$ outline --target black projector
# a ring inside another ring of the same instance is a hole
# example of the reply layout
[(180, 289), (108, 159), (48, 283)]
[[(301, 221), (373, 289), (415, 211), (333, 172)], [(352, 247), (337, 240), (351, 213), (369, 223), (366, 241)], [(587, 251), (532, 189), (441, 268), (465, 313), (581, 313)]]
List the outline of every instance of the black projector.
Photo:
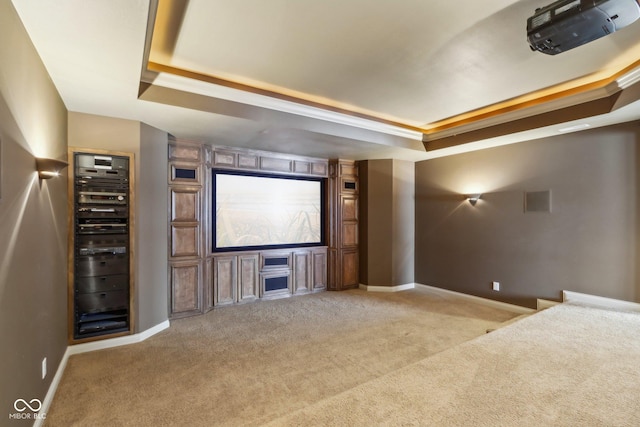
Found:
[(636, 21), (640, 16), (640, 7), (637, 0), (559, 0), (545, 7), (537, 9), (534, 15), (527, 20), (527, 38), (531, 49), (545, 54), (554, 55), (572, 49), (617, 31)]

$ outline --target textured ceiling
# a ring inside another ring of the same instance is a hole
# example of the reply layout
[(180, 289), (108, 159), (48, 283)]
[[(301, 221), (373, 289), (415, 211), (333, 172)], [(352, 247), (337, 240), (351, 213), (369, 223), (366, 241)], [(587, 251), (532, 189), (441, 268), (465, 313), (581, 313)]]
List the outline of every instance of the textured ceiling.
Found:
[[(550, 2), (538, 0), (433, 1), (415, 0), (332, 0), (293, 2), (286, 0), (171, 0), (59, 0), (12, 0), (69, 110), (139, 120), (181, 137), (222, 144), (327, 157), (420, 159), (556, 134), (559, 127), (550, 121), (504, 134), (483, 134), (479, 141), (427, 154), (421, 140), (441, 128), (454, 135), (469, 127), (485, 127), (603, 97), (617, 91), (625, 79), (635, 82), (636, 65), (640, 54), (640, 24), (635, 24), (594, 42), (553, 57), (530, 51), (526, 39), (526, 20), (535, 9)], [(616, 111), (588, 119), (592, 127), (640, 118), (640, 108), (632, 103), (636, 98), (625, 101)]]

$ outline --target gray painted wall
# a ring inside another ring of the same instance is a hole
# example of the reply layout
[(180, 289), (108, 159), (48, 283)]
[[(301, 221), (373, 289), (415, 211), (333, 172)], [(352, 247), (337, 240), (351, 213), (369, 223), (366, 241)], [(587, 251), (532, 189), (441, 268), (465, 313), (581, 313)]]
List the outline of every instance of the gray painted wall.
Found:
[[(67, 346), (67, 186), (66, 171), (61, 177), (40, 181), (35, 171), (35, 156), (66, 159), (67, 111), (38, 56), (11, 3), (3, 0), (0, 4), (0, 340), (0, 425), (31, 425), (33, 420), (18, 421), (10, 420), (8, 415), (15, 412), (13, 405), (19, 397), (25, 400), (38, 399), (43, 400)], [(41, 362), (47, 357), (47, 376), (41, 379)]]
[(360, 215), (359, 219), (360, 251), (360, 277), (361, 283), (372, 286), (396, 286), (414, 282), (414, 225), (415, 221), (414, 198), (414, 166), (413, 162), (385, 159), (387, 160), (371, 160), (359, 162), (359, 170), (360, 188), (359, 193)]
[(372, 286), (392, 286), (392, 266), (391, 257), (392, 253), (390, 244), (392, 208), (391, 204), (393, 184), (392, 179), (392, 160), (369, 160), (359, 162), (359, 173), (360, 187), (359, 191), (360, 223), (359, 235), (362, 236), (359, 242), (360, 266), (360, 279), (361, 283)]
[[(560, 300), (562, 289), (631, 301), (640, 301), (638, 234), (640, 206), (639, 195), (640, 165), (638, 140), (640, 129), (636, 124), (627, 124), (527, 142), (416, 163), (416, 282), (488, 298), (534, 307), (536, 298)], [(523, 213), (523, 192), (552, 190), (552, 213)], [(483, 192), (482, 198), (474, 208), (463, 199), (462, 193)], [(502, 289), (499, 293), (491, 290), (491, 281), (500, 281)]]
[(413, 162), (393, 160), (393, 170), (392, 235), (392, 264), (393, 268), (392, 281), (395, 285), (414, 283), (415, 237), (415, 203), (414, 199), (415, 189), (415, 167)]
[(168, 243), (167, 230), (168, 200), (167, 180), (168, 160), (168, 134), (152, 127), (136, 121), (71, 112), (69, 112), (69, 145), (78, 148), (89, 148), (134, 153), (135, 159), (135, 242), (136, 332), (140, 332), (157, 325), (168, 319), (167, 291), (168, 287), (167, 253)]
[(168, 230), (168, 190), (167, 186), (168, 168), (168, 134), (145, 124), (141, 124), (140, 155), (140, 167), (137, 184), (139, 190), (137, 194), (138, 214), (136, 230), (138, 235), (137, 266), (138, 273), (137, 300), (138, 329), (143, 331), (161, 323), (168, 319)]

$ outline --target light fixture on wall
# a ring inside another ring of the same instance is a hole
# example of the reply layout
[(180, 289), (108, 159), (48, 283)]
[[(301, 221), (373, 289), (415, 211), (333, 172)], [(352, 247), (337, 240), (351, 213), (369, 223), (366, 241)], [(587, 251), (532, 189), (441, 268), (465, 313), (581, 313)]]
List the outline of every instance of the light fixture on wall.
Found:
[(49, 179), (59, 175), (62, 170), (68, 166), (68, 163), (65, 161), (55, 159), (43, 158), (36, 158), (36, 168), (38, 175), (40, 179)]
[(478, 194), (470, 194), (466, 196), (466, 200), (473, 206), (475, 206), (478, 200), (481, 198), (482, 194)]

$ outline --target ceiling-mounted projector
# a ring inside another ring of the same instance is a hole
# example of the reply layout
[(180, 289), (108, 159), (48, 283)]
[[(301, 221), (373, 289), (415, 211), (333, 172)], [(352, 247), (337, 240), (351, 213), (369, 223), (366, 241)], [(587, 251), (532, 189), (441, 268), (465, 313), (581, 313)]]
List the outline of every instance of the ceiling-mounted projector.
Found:
[(534, 15), (527, 19), (527, 39), (532, 50), (551, 55), (555, 55), (590, 42), (619, 30), (636, 21), (640, 16), (640, 7), (637, 0), (559, 0), (545, 7), (537, 9)]

